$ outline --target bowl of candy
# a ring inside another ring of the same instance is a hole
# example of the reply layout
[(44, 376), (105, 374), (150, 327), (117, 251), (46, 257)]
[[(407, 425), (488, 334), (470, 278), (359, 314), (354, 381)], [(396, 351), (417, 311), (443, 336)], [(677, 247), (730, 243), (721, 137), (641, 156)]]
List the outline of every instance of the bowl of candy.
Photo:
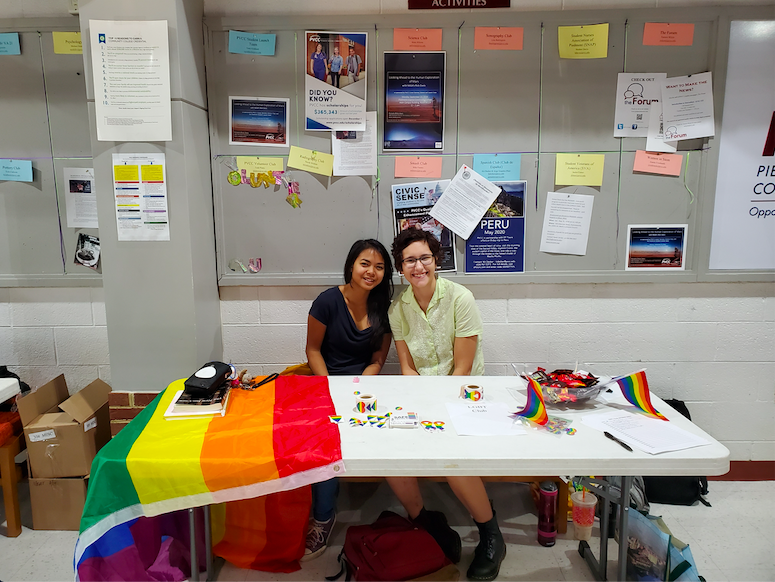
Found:
[(543, 368), (539, 367), (530, 376), (541, 385), (545, 401), (549, 404), (570, 404), (584, 402), (596, 396), (600, 391), (602, 385), (598, 383), (598, 378), (587, 372), (580, 370), (576, 371), (568, 369), (557, 369), (549, 373)]

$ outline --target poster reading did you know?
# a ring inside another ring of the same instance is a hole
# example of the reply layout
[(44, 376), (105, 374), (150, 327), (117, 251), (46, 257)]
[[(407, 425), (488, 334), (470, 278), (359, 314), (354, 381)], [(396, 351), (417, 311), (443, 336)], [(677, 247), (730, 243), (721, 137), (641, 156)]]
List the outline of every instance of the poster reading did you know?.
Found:
[(385, 83), (384, 150), (443, 150), (444, 116), (444, 86), (445, 52), (394, 53), (386, 51), (385, 56)]
[(357, 131), (365, 131), (367, 71), (367, 37), (366, 33), (324, 32), (306, 31), (306, 49), (304, 57), (305, 81), (305, 108), (306, 118), (305, 129), (309, 131), (352, 130)]

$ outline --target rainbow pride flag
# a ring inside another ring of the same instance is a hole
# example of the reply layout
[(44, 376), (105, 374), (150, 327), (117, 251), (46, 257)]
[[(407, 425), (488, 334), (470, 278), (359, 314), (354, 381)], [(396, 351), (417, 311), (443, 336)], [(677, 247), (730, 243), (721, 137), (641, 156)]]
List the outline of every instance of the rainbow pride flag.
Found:
[(548, 417), (540, 384), (535, 380), (528, 376), (523, 376), (527, 381), (527, 401), (525, 406), (522, 410), (515, 413), (515, 416), (519, 416), (540, 425), (545, 425), (548, 421)]
[[(139, 580), (172, 579), (165, 575), (157, 577), (136, 564), (139, 560), (137, 546), (144, 544), (132, 531), (150, 528), (161, 535), (159, 543), (168, 543), (173, 530), (180, 529), (171, 516), (176, 510), (228, 502), (250, 504), (267, 523), (277, 518), (277, 511), (262, 497), (271, 494), (290, 495), (299, 490), (286, 504), (300, 503), (298, 512), (306, 523), (309, 507), (309, 490), (303, 486), (329, 479), (344, 472), (338, 427), (328, 419), (336, 413), (325, 377), (282, 376), (252, 392), (233, 389), (225, 416), (166, 420), (163, 415), (177, 391), (183, 389), (184, 380), (175, 381), (98, 453), (94, 460), (74, 558), (76, 580), (113, 579)], [(238, 520), (244, 509), (235, 512), (227, 505), (213, 507), (213, 541), (217, 555), (219, 542), (235, 539), (228, 527), (239, 528)], [(186, 532), (181, 536), (181, 546), (188, 555)], [(129, 578), (112, 577), (111, 572), (125, 572)], [(166, 521), (152, 523), (147, 518), (162, 516)], [(302, 554), (304, 532), (302, 528), (299, 547)]]
[(650, 392), (645, 372), (645, 370), (641, 370), (630, 375), (618, 377), (613, 379), (620, 387), (623, 394), (627, 401), (642, 411), (653, 417), (668, 421), (668, 419), (656, 410), (653, 406), (650, 399)]

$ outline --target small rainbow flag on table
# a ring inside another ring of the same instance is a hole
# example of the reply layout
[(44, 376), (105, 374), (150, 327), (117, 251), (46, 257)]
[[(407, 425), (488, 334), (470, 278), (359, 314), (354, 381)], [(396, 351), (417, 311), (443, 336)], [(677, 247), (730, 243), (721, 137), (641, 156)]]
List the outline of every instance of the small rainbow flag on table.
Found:
[(522, 410), (515, 413), (515, 416), (519, 416), (540, 425), (545, 425), (548, 421), (548, 417), (540, 384), (535, 380), (528, 376), (522, 376), (528, 381), (527, 392), (527, 401), (525, 406)]
[(650, 399), (650, 392), (645, 372), (645, 370), (641, 370), (630, 375), (619, 377), (613, 379), (620, 387), (625, 398), (633, 405), (653, 417), (668, 421), (668, 419), (656, 410), (653, 406)]

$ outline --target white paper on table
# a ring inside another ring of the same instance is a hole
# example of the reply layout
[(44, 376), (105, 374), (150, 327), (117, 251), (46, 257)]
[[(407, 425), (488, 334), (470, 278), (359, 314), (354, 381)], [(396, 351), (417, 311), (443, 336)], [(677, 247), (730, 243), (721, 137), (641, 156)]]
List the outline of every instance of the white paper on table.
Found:
[(661, 83), (666, 77), (666, 73), (619, 73), (617, 82), (614, 129), (614, 137), (646, 137), (648, 129), (651, 125), (650, 109), (649, 104), (661, 99)]
[(548, 192), (540, 248), (541, 252), (581, 255), (585, 255), (587, 246), (594, 197), (590, 195)]
[(646, 151), (653, 152), (659, 152), (674, 153), (677, 149), (677, 141), (664, 141), (662, 107), (661, 102), (652, 101), (650, 108), (650, 120), (654, 120), (649, 124), (646, 145)]
[(608, 432), (628, 444), (650, 454), (657, 454), (665, 452), (682, 450), (710, 444), (708, 440), (677, 427), (667, 421), (647, 417), (640, 413), (623, 410), (614, 410), (598, 414), (586, 415), (582, 418), (583, 424), (595, 429)]
[(67, 228), (98, 228), (98, 223), (95, 186), (94, 181), (94, 172), (92, 168), (63, 168), (66, 208)]
[(356, 132), (356, 139), (337, 139), (335, 130), (331, 132), (332, 142), (332, 153), (334, 157), (333, 170), (333, 176), (373, 176), (377, 174), (377, 151), (376, 112), (366, 112), (366, 130), (362, 132)]
[(462, 401), (458, 402), (447, 402), (446, 407), (458, 436), (493, 436), (524, 435), (526, 432), (521, 422), (509, 417), (510, 412), (507, 404), (499, 402), (475, 402)]
[(459, 236), (467, 240), (482, 217), (496, 199), (501, 189), (464, 164), (459, 170), (429, 214)]
[(689, 76), (669, 78), (662, 81), (662, 99), (664, 138), (668, 140), (680, 140), (714, 136), (714, 112), (712, 88), (712, 77), (710, 72), (706, 72)]
[(95, 96), (97, 139), (101, 141), (136, 141), (147, 142), (172, 140), (168, 27), (167, 21), (118, 21), (90, 20), (90, 45)]

